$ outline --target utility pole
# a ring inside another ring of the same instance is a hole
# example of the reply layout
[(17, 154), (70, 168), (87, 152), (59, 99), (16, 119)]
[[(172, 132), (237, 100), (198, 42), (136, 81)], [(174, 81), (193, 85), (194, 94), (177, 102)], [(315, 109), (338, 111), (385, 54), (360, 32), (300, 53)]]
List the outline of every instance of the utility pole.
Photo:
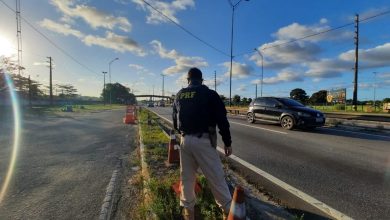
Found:
[(101, 72), (103, 73), (104, 79), (103, 95), (103, 101), (104, 105), (106, 105), (105, 96), (106, 89), (105, 80), (105, 75), (108, 73), (105, 71)]
[(153, 88), (152, 92), (153, 90), (152, 96), (152, 100), (154, 103), (154, 86), (153, 84)]
[(373, 72), (374, 76), (374, 112), (376, 112), (376, 76), (377, 72)]
[(214, 71), (214, 83), (215, 91), (217, 91), (217, 82), (216, 75), (216, 71)]
[(18, 55), (18, 74), (20, 77), (20, 73), (22, 68), (22, 45), (21, 28), (21, 19), (20, 4), (20, 0), (16, 0), (16, 15), (17, 29), (17, 33)]
[(29, 95), (29, 107), (32, 108), (32, 96), (31, 85), (31, 81), (30, 76), (29, 74), (28, 81)]
[(354, 111), (357, 111), (357, 101), (358, 83), (358, 55), (359, 37), (359, 16), (360, 15), (356, 14), (355, 21), (355, 35), (354, 40), (355, 38), (354, 44), (355, 42), (355, 57), (354, 76), (354, 82), (353, 99), (353, 105)]
[(52, 83), (52, 57), (47, 57), (49, 60), (50, 76), (50, 105), (53, 105), (53, 98)]

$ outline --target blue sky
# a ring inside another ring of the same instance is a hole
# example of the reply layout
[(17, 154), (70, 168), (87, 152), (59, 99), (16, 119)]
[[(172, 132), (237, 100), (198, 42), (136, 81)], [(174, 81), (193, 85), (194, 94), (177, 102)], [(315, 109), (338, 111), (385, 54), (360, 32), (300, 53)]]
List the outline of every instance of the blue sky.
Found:
[[(154, 85), (155, 94), (161, 94), (162, 80), (161, 74), (165, 74), (165, 86), (166, 94), (175, 93), (186, 84), (184, 76), (189, 67), (196, 66), (203, 71), (206, 84), (214, 87), (214, 70), (217, 74), (217, 92), (229, 96), (229, 69), (231, 10), (228, 0), (182, 0), (168, 1), (146, 0), (153, 6), (206, 42), (224, 53), (221, 53), (207, 46), (186, 33), (139, 0), (117, 0), (113, 1), (93, 0), (21, 0), (21, 15), (32, 25), (84, 66), (79, 65), (51, 44), (23, 21), (22, 26), (23, 52), (23, 64), (26, 68), (25, 74), (45, 84), (48, 82), (47, 56), (52, 56), (55, 66), (53, 78), (55, 83), (73, 83), (82, 95), (97, 96), (101, 93), (103, 82), (103, 71), (108, 71), (108, 63), (115, 58), (120, 58), (111, 65), (112, 81), (121, 83), (131, 88), (136, 94), (151, 93)], [(352, 98), (354, 51), (354, 26), (350, 25), (341, 29), (280, 46), (275, 45), (335, 27), (353, 22), (355, 12), (363, 19), (390, 10), (389, 2), (384, 0), (316, 1), (305, 0), (295, 1), (285, 1), (279, 0), (267, 1), (252, 0), (241, 2), (235, 12), (234, 41), (234, 56), (232, 93), (247, 97), (255, 97), (255, 83), (260, 83), (261, 64), (260, 57), (253, 49), (258, 48), (264, 56), (264, 76), (263, 95), (288, 96), (290, 91), (295, 88), (302, 88), (310, 95), (320, 89), (347, 88), (347, 97)], [(390, 14), (386, 14), (360, 23), (360, 39), (359, 100), (372, 100), (375, 86), (378, 100), (390, 96)], [(0, 43), (2, 44), (1, 55), (9, 55), (17, 50), (15, 14), (0, 2)], [(15, 0), (2, 0), (14, 9)], [(373, 71), (377, 73), (375, 82)]]

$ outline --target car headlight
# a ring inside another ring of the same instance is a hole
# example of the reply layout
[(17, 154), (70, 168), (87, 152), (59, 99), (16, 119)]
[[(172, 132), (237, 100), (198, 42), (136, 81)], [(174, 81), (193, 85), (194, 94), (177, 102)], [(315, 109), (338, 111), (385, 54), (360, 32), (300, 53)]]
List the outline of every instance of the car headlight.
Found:
[(307, 117), (311, 117), (311, 115), (307, 113), (303, 112), (298, 112), (298, 116)]

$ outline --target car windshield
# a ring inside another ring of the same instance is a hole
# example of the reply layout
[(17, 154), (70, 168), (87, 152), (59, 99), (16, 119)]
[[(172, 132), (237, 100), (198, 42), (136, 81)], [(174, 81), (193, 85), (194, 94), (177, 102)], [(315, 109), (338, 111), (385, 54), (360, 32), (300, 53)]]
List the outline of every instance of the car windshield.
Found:
[(301, 103), (295, 100), (287, 98), (277, 98), (277, 100), (281, 102), (283, 104), (287, 106), (292, 106), (292, 107), (294, 106), (299, 107), (303, 107), (305, 106)]

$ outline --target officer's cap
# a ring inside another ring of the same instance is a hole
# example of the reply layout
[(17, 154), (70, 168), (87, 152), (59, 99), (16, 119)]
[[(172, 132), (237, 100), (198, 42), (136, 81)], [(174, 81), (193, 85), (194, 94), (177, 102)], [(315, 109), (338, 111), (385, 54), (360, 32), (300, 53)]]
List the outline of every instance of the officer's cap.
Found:
[(189, 69), (187, 77), (188, 80), (192, 80), (194, 79), (199, 80), (203, 80), (202, 78), (202, 74), (201, 70), (197, 69), (199, 68), (194, 67), (194, 68)]

